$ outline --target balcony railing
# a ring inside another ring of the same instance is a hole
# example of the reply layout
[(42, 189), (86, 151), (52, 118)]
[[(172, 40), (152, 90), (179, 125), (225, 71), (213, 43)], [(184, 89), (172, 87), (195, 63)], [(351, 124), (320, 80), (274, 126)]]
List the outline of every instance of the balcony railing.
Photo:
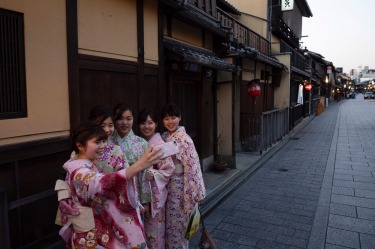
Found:
[(216, 1), (217, 0), (188, 0), (188, 3), (193, 6), (194, 6), (203, 12), (215, 18), (216, 20), (217, 15), (216, 10), (217, 12)]
[(263, 53), (268, 55), (270, 51), (270, 46), (269, 41), (259, 35), (239, 22), (234, 18), (219, 8), (217, 8), (217, 18), (220, 22), (222, 27), (229, 30), (229, 32), (233, 32), (231, 40), (238, 42), (240, 44), (254, 48)]
[(288, 108), (282, 109), (276, 109), (271, 111), (260, 113), (240, 113), (240, 120), (241, 124), (240, 131), (241, 149), (245, 151), (261, 152), (266, 150), (273, 144), (281, 139), (289, 132), (288, 121)]
[(289, 127), (291, 131), (296, 125), (302, 121), (303, 117), (303, 104), (296, 104), (298, 105), (292, 106), (290, 107), (289, 116)]
[(299, 45), (299, 39), (285, 22), (283, 19), (278, 16), (274, 16), (272, 19), (271, 23), (272, 25), (272, 32), (274, 32), (282, 36), (281, 38), (289, 40), (287, 41), (292, 44), (296, 47), (300, 46)]
[(282, 40), (280, 42), (280, 51), (281, 53), (290, 52), (292, 55), (292, 66), (297, 68), (303, 71), (305, 70), (306, 61), (305, 57)]

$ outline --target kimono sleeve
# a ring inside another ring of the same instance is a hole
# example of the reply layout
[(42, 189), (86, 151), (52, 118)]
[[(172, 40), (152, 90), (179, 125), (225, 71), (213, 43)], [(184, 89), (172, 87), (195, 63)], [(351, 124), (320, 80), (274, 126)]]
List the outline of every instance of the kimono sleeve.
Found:
[(118, 208), (124, 211), (129, 210), (133, 210), (136, 205), (134, 199), (134, 186), (130, 183), (128, 187), (128, 181), (126, 177), (126, 169), (121, 170), (113, 173), (100, 173), (88, 168), (83, 167), (75, 170), (71, 173), (69, 181), (72, 192), (72, 196), (75, 196), (82, 205), (89, 205), (96, 198), (113, 200)]
[(190, 137), (186, 137), (181, 141), (180, 148), (179, 159), (182, 163), (184, 168), (184, 193), (185, 205), (184, 209), (188, 214), (192, 210), (197, 202), (202, 201), (205, 197), (206, 192), (205, 188), (198, 155), (193, 142)]

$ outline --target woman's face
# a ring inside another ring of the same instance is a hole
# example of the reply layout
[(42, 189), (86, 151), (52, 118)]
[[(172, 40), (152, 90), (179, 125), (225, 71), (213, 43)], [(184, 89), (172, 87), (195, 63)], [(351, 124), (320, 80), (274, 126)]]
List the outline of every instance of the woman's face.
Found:
[(140, 130), (143, 135), (143, 136), (147, 141), (155, 134), (155, 130), (157, 126), (157, 123), (154, 122), (150, 116), (147, 116), (147, 118), (145, 122), (141, 122), (139, 126)]
[(104, 152), (104, 150), (107, 145), (107, 140), (100, 140), (96, 137), (93, 137), (87, 141), (86, 145), (77, 144), (78, 150), (79, 148), (78, 158), (83, 159), (87, 159), (93, 161), (102, 157)]
[(180, 117), (174, 116), (167, 116), (163, 118), (163, 123), (165, 127), (168, 131), (169, 133), (173, 133), (178, 129), (179, 123), (181, 119)]
[(113, 121), (111, 117), (109, 117), (101, 123), (101, 126), (108, 136), (108, 141), (113, 134), (114, 132), (114, 125)]
[(125, 110), (127, 111), (124, 111), (119, 119), (115, 121), (115, 127), (120, 136), (123, 137), (125, 136), (131, 131), (133, 123), (133, 116), (131, 111), (129, 110)]

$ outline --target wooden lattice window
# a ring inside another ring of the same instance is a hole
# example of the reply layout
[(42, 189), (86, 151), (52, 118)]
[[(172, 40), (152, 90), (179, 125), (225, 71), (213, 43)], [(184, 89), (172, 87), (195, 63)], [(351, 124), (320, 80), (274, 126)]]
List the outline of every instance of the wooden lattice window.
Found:
[(8, 119), (26, 117), (27, 113), (26, 102), (25, 65), (24, 46), (24, 18), (22, 13), (6, 10), (0, 8), (0, 119)]

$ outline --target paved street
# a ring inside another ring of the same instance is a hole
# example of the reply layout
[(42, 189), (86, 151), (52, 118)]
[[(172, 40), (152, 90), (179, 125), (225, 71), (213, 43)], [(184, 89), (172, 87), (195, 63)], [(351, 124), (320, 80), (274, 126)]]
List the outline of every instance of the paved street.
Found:
[[(212, 211), (204, 220), (220, 249), (249, 249), (256, 248), (269, 249), (276, 248), (281, 249), (314, 248), (337, 249), (352, 248), (375, 249), (375, 100), (363, 100), (363, 95), (358, 94), (356, 99), (351, 99), (332, 104), (320, 115), (316, 117), (293, 137), (263, 165)], [(191, 248), (197, 247), (193, 241)]]

